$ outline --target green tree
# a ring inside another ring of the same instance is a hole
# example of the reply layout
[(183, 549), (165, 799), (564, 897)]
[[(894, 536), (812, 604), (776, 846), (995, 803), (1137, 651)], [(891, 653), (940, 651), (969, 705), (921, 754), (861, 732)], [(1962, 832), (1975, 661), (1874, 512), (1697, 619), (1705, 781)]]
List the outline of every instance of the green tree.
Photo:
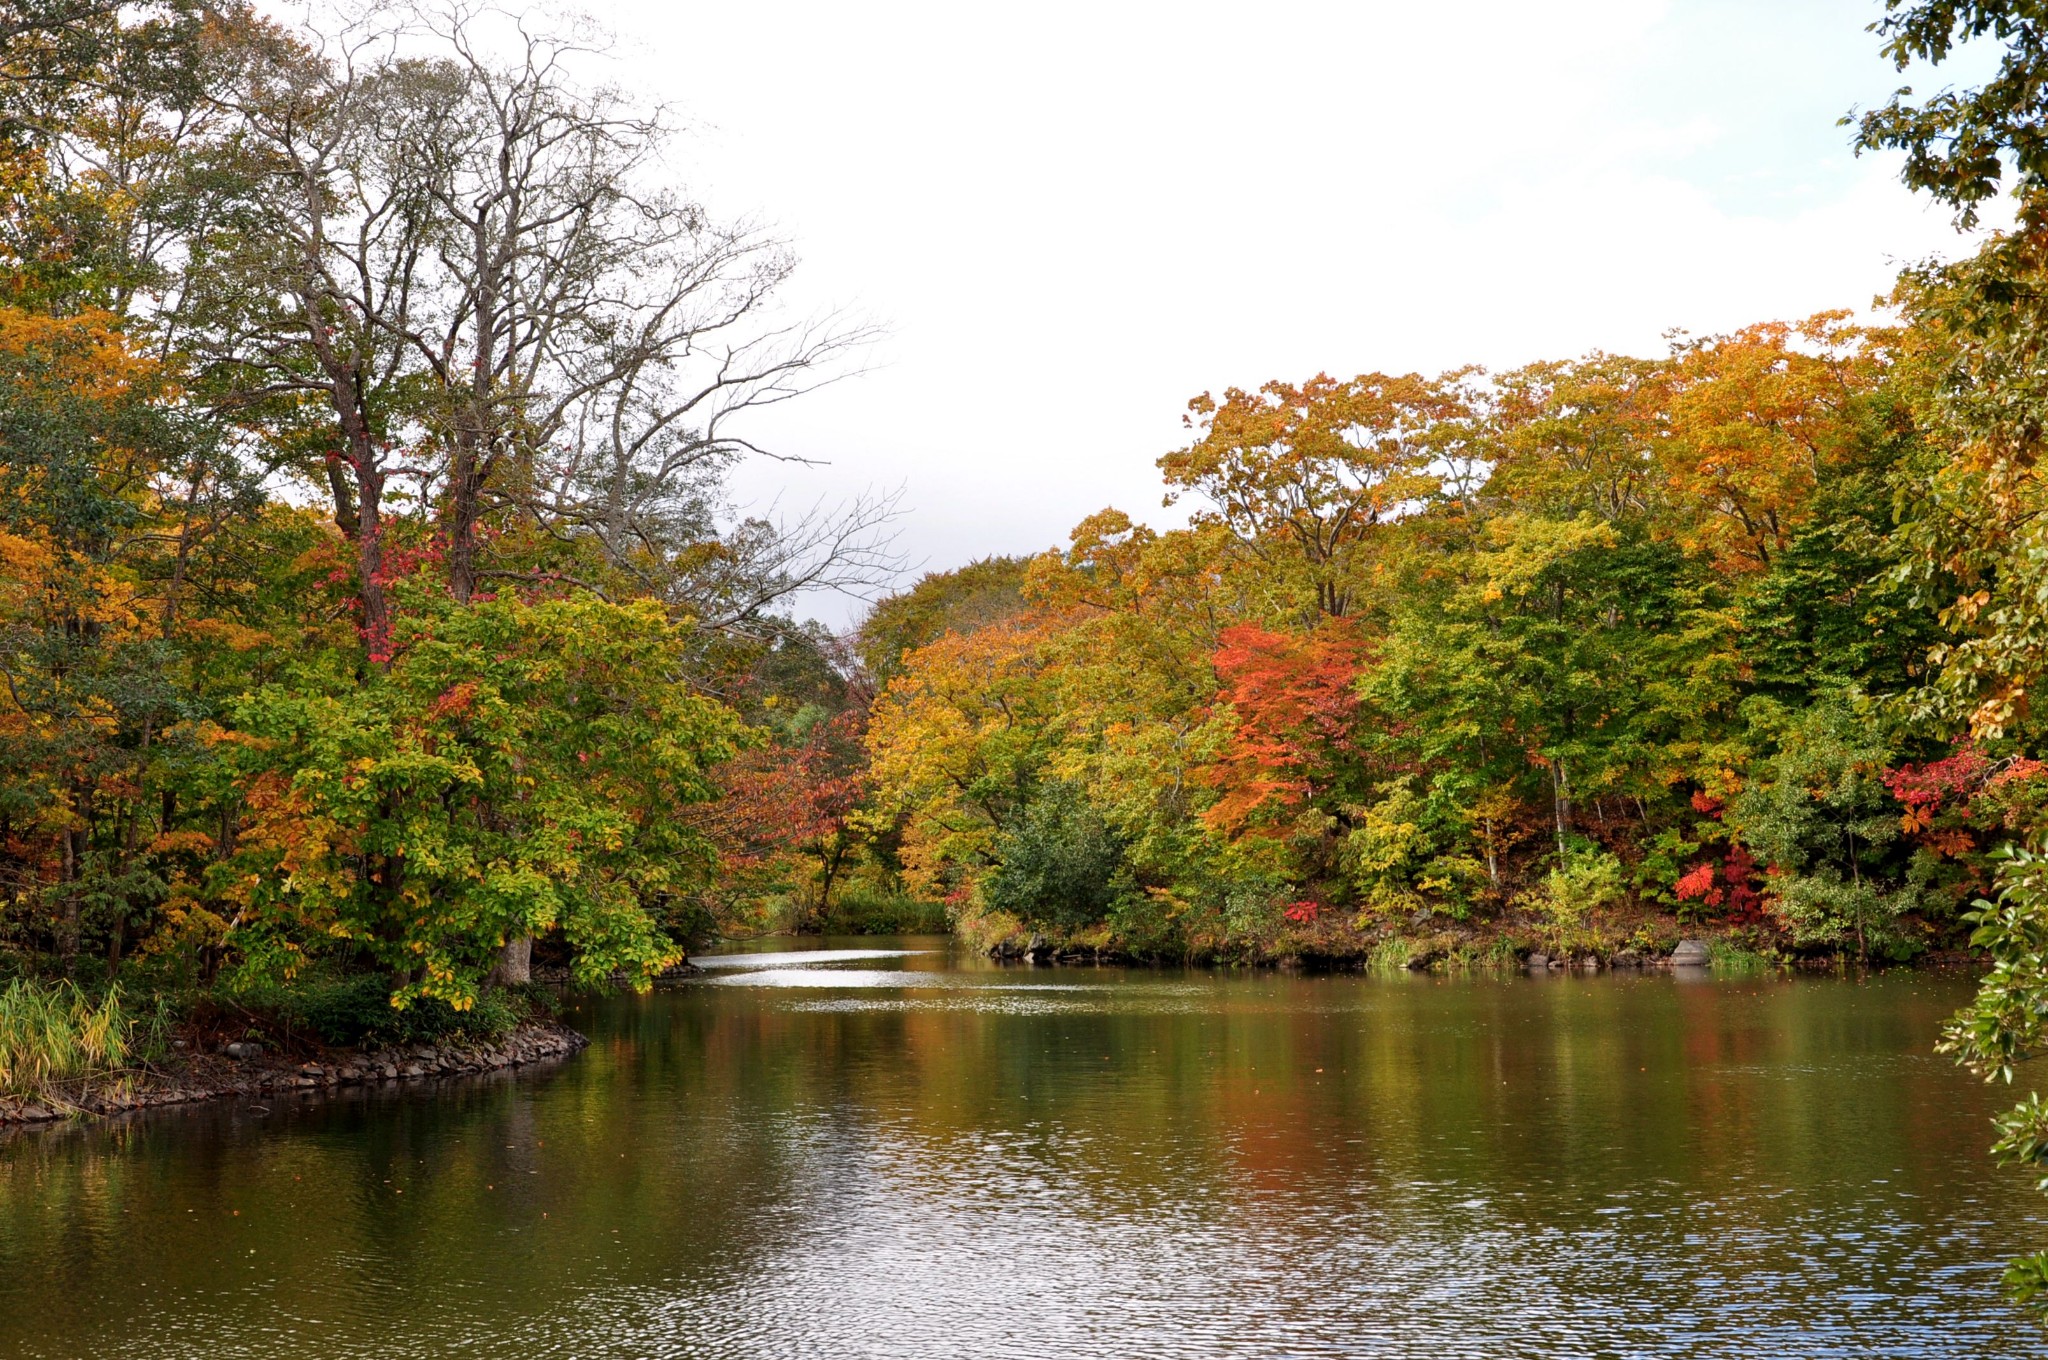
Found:
[(986, 557), (950, 571), (926, 573), (913, 587), (880, 600), (860, 623), (855, 649), (878, 689), (901, 672), (905, 655), (933, 642), (946, 633), (969, 634), (982, 627), (1014, 617), (1026, 608), (1023, 589), (1027, 561), (1016, 557)]
[[(1987, 953), (1992, 965), (1973, 1002), (1951, 1020), (1938, 1047), (1985, 1080), (2011, 1083), (2016, 1067), (2048, 1048), (2048, 959), (2048, 859), (2032, 848), (2018, 848), (2007, 853), (1999, 870), (1999, 889), (1994, 901), (1979, 900), (1966, 919), (1976, 926), (1970, 942)], [(2048, 1171), (2048, 1106), (2036, 1091), (1996, 1121), (1998, 1136), (1992, 1151), (2002, 1163)], [(2010, 1263), (2004, 1279), (2014, 1299), (2048, 1321), (2048, 1251), (2024, 1256)], [(2048, 1193), (2048, 1174), (2036, 1186)]]
[(217, 867), (215, 893), (233, 909), (230, 940), (254, 971), (291, 977), (316, 949), (337, 941), (389, 974), (395, 1003), (435, 996), (462, 1010), (473, 1004), (507, 941), (559, 929), (576, 951), (577, 978), (596, 985), (621, 972), (640, 984), (678, 957), (650, 909), (660, 898), (701, 887), (715, 851), (676, 811), (713, 796), (709, 768), (731, 754), (740, 729), (727, 710), (673, 682), (687, 639), (653, 602), (488, 600), (460, 607), (421, 583), (409, 584), (389, 667), (360, 686), (309, 670), (255, 692), (235, 707), (230, 758), (249, 790), (249, 811), (233, 858)]
[(1869, 711), (1860, 711), (1855, 694), (1837, 692), (1802, 710), (1790, 711), (1764, 698), (1747, 702), (1745, 716), (1770, 754), (1756, 764), (1749, 782), (1728, 808), (1729, 825), (1770, 867), (1776, 913), (1789, 924), (1801, 944), (1852, 945), (1859, 958), (1908, 957), (1919, 943), (1902, 918), (1919, 905), (1920, 894), (1901, 853), (1905, 841), (1897, 806), (1882, 778), (1897, 754), (1878, 733)]
[(1901, 88), (1883, 107), (1844, 119), (1856, 127), (1855, 149), (1904, 151), (1904, 182), (1955, 209), (1959, 226), (1975, 226), (1981, 205), (2002, 192), (2008, 159), (2018, 179), (2013, 187), (2029, 217), (2037, 215), (2048, 186), (2048, 18), (2035, 0), (1885, 0), (1885, 15), (1869, 27), (1884, 39), (1883, 54), (1901, 72), (1917, 61), (1939, 65), (1965, 43), (1988, 38), (2004, 48), (1997, 74), (1976, 88), (1946, 89), (1915, 104), (1911, 87)]
[(1101, 921), (1120, 900), (1134, 893), (1122, 842), (1076, 786), (1056, 779), (1038, 787), (1013, 827), (996, 840), (998, 864), (986, 883), (985, 894), (990, 907), (1012, 913), (1027, 924), (1072, 929)]

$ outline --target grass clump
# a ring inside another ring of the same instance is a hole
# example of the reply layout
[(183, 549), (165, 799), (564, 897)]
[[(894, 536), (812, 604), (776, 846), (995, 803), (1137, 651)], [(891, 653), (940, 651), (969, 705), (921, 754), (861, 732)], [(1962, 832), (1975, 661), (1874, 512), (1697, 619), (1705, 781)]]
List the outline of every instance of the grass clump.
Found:
[(1386, 978), (1407, 976), (1415, 955), (1415, 944), (1407, 938), (1395, 935), (1376, 944), (1366, 958), (1365, 971), (1372, 976)]
[(1772, 975), (1780, 971), (1782, 966), (1780, 960), (1772, 955), (1752, 950), (1727, 940), (1707, 940), (1709, 966), (1714, 973), (1731, 977), (1759, 977)]
[(1454, 947), (1432, 965), (1432, 971), (1454, 976), (1469, 976), (1473, 975), (1502, 976), (1518, 972), (1522, 969), (1522, 960), (1514, 941), (1503, 937), (1494, 940), (1483, 950), (1471, 945), (1462, 944)]
[(898, 891), (856, 880), (840, 891), (818, 921), (822, 933), (833, 935), (902, 935), (946, 933), (950, 929), (944, 902), (922, 900)]
[(117, 986), (96, 997), (70, 981), (43, 983), (17, 978), (0, 991), (0, 1093), (21, 1096), (49, 1096), (53, 1091), (91, 1078), (115, 1074), (129, 1067), (149, 1047), (159, 1025), (131, 1015)]

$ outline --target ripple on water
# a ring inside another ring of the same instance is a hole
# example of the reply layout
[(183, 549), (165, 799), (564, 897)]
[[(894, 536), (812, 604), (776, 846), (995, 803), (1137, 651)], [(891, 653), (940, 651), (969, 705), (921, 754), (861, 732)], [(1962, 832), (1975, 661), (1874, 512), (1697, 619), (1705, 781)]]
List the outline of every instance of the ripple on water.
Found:
[(585, 1003), (573, 1018), (596, 1040), (584, 1058), (536, 1074), (273, 1107), (261, 1120), (224, 1107), (0, 1144), (0, 1356), (8, 1360), (439, 1360), (638, 1360), (642, 1357), (1061, 1360), (1238, 1357), (1504, 1358), (2043, 1360), (2042, 1334), (1998, 1301), (1999, 1260), (2048, 1236), (2026, 1185), (1985, 1165), (1992, 1094), (1923, 1054), (1967, 982), (1731, 988), (1595, 979), (1581, 986), (945, 967), (908, 948), (851, 948), (720, 957), (707, 979), (648, 997)]
[(1090, 983), (1017, 982), (970, 980), (896, 970), (833, 968), (809, 969), (769, 968), (721, 975), (704, 979), (704, 985), (749, 987), (842, 988), (884, 988), (958, 993), (1003, 991), (1108, 992), (1116, 986), (1110, 982)]

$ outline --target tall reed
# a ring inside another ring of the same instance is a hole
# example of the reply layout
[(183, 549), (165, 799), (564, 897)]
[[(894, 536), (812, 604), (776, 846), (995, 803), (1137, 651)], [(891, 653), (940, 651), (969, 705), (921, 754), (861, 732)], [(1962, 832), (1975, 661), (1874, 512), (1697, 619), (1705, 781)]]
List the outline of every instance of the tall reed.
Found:
[(68, 980), (48, 985), (18, 978), (0, 991), (0, 1094), (43, 1096), (64, 1085), (123, 1070), (134, 1055), (136, 1022), (126, 1013), (118, 986), (96, 999)]
[(1370, 952), (1365, 963), (1365, 970), (1369, 975), (1382, 978), (1407, 977), (1416, 952), (1415, 944), (1406, 938), (1395, 936), (1379, 942)]

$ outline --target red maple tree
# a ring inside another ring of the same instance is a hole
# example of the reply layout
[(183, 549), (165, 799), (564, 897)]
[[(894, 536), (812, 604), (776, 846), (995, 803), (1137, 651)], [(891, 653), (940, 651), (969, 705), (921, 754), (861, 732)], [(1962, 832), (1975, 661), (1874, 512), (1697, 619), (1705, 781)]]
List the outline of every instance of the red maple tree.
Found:
[(1355, 685), (1365, 661), (1366, 647), (1342, 621), (1331, 619), (1306, 636), (1274, 632), (1246, 623), (1222, 631), (1213, 661), (1221, 683), (1219, 697), (1234, 712), (1238, 725), (1227, 751), (1208, 771), (1209, 782), (1225, 791), (1206, 816), (1212, 825), (1234, 836), (1253, 825), (1309, 804), (1335, 787), (1343, 767), (1356, 752), (1353, 730), (1361, 704)]

